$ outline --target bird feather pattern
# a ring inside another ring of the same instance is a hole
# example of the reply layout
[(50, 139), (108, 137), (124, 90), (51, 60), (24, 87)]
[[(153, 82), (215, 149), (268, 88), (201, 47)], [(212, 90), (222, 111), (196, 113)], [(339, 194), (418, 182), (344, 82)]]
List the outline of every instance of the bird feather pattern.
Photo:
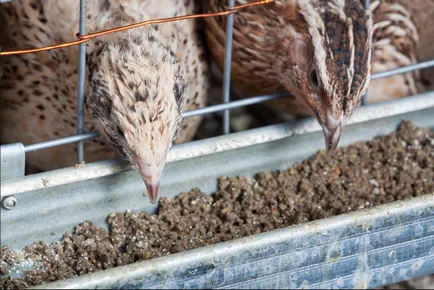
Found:
[[(385, 48), (380, 41), (389, 41), (389, 48), (395, 48), (396, 52), (385, 60), (386, 67), (393, 67), (405, 59), (411, 63), (415, 62), (413, 42), (405, 45), (405, 49), (399, 44), (418, 34), (411, 28), (412, 22), (405, 8), (386, 1), (381, 1), (381, 9), (365, 10), (362, 0), (282, 0), (262, 5), (249, 7), (240, 11), (235, 15), (231, 72), (234, 85), (241, 89), (246, 97), (287, 91), (293, 96), (266, 102), (270, 107), (284, 113), (303, 115), (310, 115), (316, 118), (322, 126), (329, 148), (336, 146), (344, 123), (360, 103), (370, 84), (370, 73), (379, 71), (378, 61), (385, 59), (375, 49)], [(226, 21), (224, 17), (206, 18), (206, 35), (211, 54), (219, 68), (223, 70)], [(394, 91), (392, 84), (382, 80), (378, 80), (369, 100), (375, 103), (374, 99), (402, 97), (403, 91)], [(225, 10), (225, 0), (211, 0), (204, 2), (204, 12), (216, 12)], [(386, 18), (390, 18), (384, 29), (404, 32), (400, 34), (374, 29), (374, 21), (381, 22)], [(412, 82), (415, 76), (407, 75), (404, 83), (401, 79), (394, 78), (404, 85)], [(398, 20), (393, 13), (386, 12), (391, 9), (403, 15)], [(236, 5), (246, 4), (251, 1), (237, 0)], [(381, 86), (382, 97), (374, 97)], [(408, 29), (397, 29), (405, 24)], [(373, 38), (374, 30), (377, 36)]]
[[(159, 24), (149, 25), (101, 36), (87, 42), (85, 131), (98, 129), (104, 136), (85, 143), (85, 157), (88, 162), (121, 156), (131, 161), (140, 171), (144, 180), (151, 180), (155, 187), (165, 163), (168, 151), (174, 142), (181, 143), (192, 139), (203, 117), (198, 116), (182, 120), (182, 112), (205, 106), (208, 86), (208, 64), (203, 41), (196, 20), (185, 20)], [(4, 57), (3, 78), (0, 87), (2, 95), (1, 102), (1, 143), (21, 142), (26, 145), (76, 134), (77, 112), (78, 46), (43, 52)], [(79, 31), (79, 1), (24, 0), (2, 4), (1, 13), (7, 24), (6, 49), (19, 49), (45, 46), (75, 40), (74, 35)], [(194, 1), (168, 0), (96, 0), (87, 2), (87, 31), (91, 33), (147, 20), (193, 14), (196, 10)], [(74, 165), (76, 160), (76, 145), (72, 144), (27, 154), (26, 162), (42, 170), (47, 170)]]

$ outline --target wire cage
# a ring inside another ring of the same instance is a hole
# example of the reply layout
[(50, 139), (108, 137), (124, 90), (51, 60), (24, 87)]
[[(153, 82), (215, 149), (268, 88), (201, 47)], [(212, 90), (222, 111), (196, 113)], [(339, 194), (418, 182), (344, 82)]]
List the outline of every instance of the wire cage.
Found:
[[(291, 228), (274, 231), (183, 253), (108, 270), (42, 286), (54, 288), (136, 287), (177, 288), (243, 288), (304, 287), (308, 281), (309, 287), (373, 287), (434, 273), (434, 196), (428, 195), (411, 201), (389, 204), (364, 211), (360, 211)], [(99, 132), (84, 132), (84, 104), (86, 53), (86, 40), (93, 36), (86, 35), (86, 0), (80, 0), (80, 27), (77, 41), (69, 45), (79, 45), (79, 65), (77, 135), (25, 146), (21, 143), (1, 145), (2, 243), (18, 249), (39, 239), (51, 242), (59, 239), (60, 234), (85, 219), (93, 220), (97, 225), (103, 225), (108, 214), (121, 208), (142, 209), (151, 212), (156, 208), (150, 204), (143, 205), (145, 201), (135, 188), (140, 182), (130, 165), (120, 160), (109, 160), (87, 164), (84, 168), (67, 168), (24, 176), (25, 153), (72, 143), (78, 143), (77, 163), (85, 162), (84, 141), (97, 137)], [(232, 43), (235, 12), (247, 5), (235, 6), (235, 0), (228, 0), (228, 10), (219, 14), (227, 16), (225, 53), (222, 83), (222, 103), (183, 113), (184, 118), (224, 111), (222, 136), (174, 146), (170, 152), (162, 183), (162, 190), (176, 194), (184, 190), (189, 191), (192, 183), (207, 192), (215, 188), (213, 181), (218, 176), (242, 172), (249, 174), (265, 169), (286, 167), (307, 157), (318, 149), (317, 140), (322, 137), (320, 126), (310, 119), (230, 134), (230, 110), (288, 96), (287, 93), (265, 95), (234, 101), (230, 101)], [(426, 92), (419, 95), (384, 103), (358, 107), (348, 123), (353, 129), (345, 132), (340, 144), (344, 145), (360, 140), (367, 140), (377, 135), (391, 132), (404, 117), (426, 127), (434, 127), (434, 92)], [(430, 60), (372, 75), (372, 81), (434, 66), (434, 60)], [(343, 258), (332, 263), (324, 260), (337, 246)], [(380, 262), (393, 250), (403, 253), (395, 262), (387, 263)], [(292, 148), (303, 148), (281, 155), (269, 142)], [(203, 171), (195, 165), (212, 164), (217, 169), (205, 178)], [(234, 160), (239, 164), (228, 170), (224, 160)], [(116, 205), (108, 204), (107, 191), (118, 201)], [(414, 227), (422, 228), (423, 235), (416, 235)], [(265, 5), (271, 1), (257, 1), (254, 5)], [(261, 156), (247, 162), (245, 156)], [(52, 231), (60, 233), (47, 237), (46, 233)], [(124, 29), (147, 24), (143, 22)], [(180, 174), (179, 168), (189, 168)], [(304, 261), (295, 264), (294, 258)], [(199, 17), (213, 17), (213, 15), (203, 15)], [(371, 1), (365, 0), (366, 8)], [(261, 157), (267, 150), (271, 153)], [(38, 50), (58, 49), (54, 47)], [(114, 191), (125, 191), (122, 195)], [(376, 128), (367, 132), (366, 128)], [(5, 55), (14, 52), (1, 52)], [(397, 231), (402, 233), (398, 238)]]

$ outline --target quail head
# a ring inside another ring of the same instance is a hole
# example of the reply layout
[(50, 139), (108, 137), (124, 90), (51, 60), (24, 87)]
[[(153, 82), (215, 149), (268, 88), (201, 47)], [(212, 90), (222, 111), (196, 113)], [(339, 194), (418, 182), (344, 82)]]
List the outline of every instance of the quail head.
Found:
[[(232, 63), (232, 75), (234, 82), (249, 94), (289, 92), (295, 97), (276, 100), (268, 103), (273, 107), (289, 112), (301, 111), (315, 117), (323, 128), (327, 150), (333, 149), (337, 146), (346, 119), (350, 116), (369, 86), (370, 78), (370, 65), (372, 34), (372, 18), (370, 12), (365, 9), (360, 0), (283, 0), (263, 5), (254, 6), (238, 11), (234, 18), (234, 30)], [(219, 66), (223, 67), (225, 18), (207, 18), (207, 38), (211, 53)], [(225, 10), (225, 0), (212, 0), (205, 3), (206, 12), (215, 12)], [(235, 4), (245, 4), (249, 1), (239, 0)]]
[[(202, 118), (198, 116), (182, 120), (183, 111), (196, 109), (205, 106), (208, 83), (207, 60), (196, 20), (185, 20), (144, 26), (125, 31), (99, 36), (87, 42), (86, 72), (86, 95), (85, 131), (89, 132), (99, 128), (103, 138), (96, 138), (85, 144), (85, 160), (89, 162), (116, 157), (120, 154), (134, 165), (145, 183), (152, 202), (156, 202), (161, 176), (172, 144), (192, 140)], [(77, 112), (78, 47), (74, 46), (43, 52), (18, 55), (5, 59), (3, 77), (0, 87), (2, 92), (1, 105), (1, 143), (21, 142), (30, 144), (76, 134)], [(41, 0), (37, 1), (12, 1), (3, 5), (0, 13), (10, 26), (6, 33), (11, 43), (10, 49), (47, 46), (56, 43), (68, 42), (79, 29), (79, 1), (60, 1)], [(96, 0), (87, 2), (87, 32), (91, 33), (148, 20), (191, 14), (196, 10), (194, 1), (150, 0)], [(75, 164), (77, 148), (72, 144), (31, 153), (26, 156), (26, 161), (42, 170), (50, 170)]]

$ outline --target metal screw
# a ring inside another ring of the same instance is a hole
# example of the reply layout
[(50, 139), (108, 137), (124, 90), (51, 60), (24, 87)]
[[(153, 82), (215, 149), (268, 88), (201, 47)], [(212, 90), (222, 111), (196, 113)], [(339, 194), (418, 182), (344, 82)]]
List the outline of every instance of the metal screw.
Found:
[(17, 199), (13, 196), (8, 196), (3, 199), (2, 204), (4, 208), (10, 210), (15, 208), (16, 206), (17, 208), (18, 203)]

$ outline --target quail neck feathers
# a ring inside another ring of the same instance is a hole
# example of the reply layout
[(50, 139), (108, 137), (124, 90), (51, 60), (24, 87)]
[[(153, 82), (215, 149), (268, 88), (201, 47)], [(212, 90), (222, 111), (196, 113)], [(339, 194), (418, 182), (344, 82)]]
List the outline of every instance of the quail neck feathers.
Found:
[[(87, 42), (87, 66), (85, 131), (98, 129), (104, 137), (85, 144), (85, 161), (93, 161), (116, 157), (119, 153), (136, 167), (146, 184), (151, 200), (155, 202), (158, 192), (160, 177), (165, 164), (168, 152), (174, 142), (179, 143), (191, 140), (201, 120), (200, 116), (182, 120), (182, 111), (204, 107), (208, 82), (208, 65), (195, 20), (185, 20), (145, 26), (96, 38)], [(30, 144), (76, 134), (78, 47), (66, 48), (5, 58), (3, 79), (1, 84), (2, 96), (2, 120), (1, 143), (21, 142)], [(11, 49), (44, 46), (73, 40), (73, 35), (78, 31), (79, 15), (79, 1), (13, 1), (2, 5), (2, 13), (9, 25), (7, 34)], [(194, 1), (150, 0), (142, 1), (132, 0), (99, 0), (87, 2), (87, 32), (94, 32), (147, 20), (184, 15), (195, 13)], [(43, 171), (75, 164), (76, 152), (74, 144), (36, 152), (27, 156), (27, 162)]]
[[(287, 91), (295, 97), (271, 101), (269, 104), (287, 112), (296, 112), (300, 110), (309, 114), (316, 118), (322, 126), (328, 150), (337, 146), (344, 122), (362, 98), (369, 84), (372, 31), (372, 18), (370, 12), (365, 10), (360, 0), (286, 0), (250, 7), (239, 11), (234, 18), (234, 33), (231, 71), (233, 81), (249, 95), (261, 93), (275, 93)], [(223, 17), (207, 18), (207, 39), (212, 55), (222, 69), (224, 54), (224, 30), (227, 20)], [(204, 3), (206, 12), (223, 11), (226, 1), (212, 0)], [(249, 1), (239, 0), (235, 4), (245, 4)]]

